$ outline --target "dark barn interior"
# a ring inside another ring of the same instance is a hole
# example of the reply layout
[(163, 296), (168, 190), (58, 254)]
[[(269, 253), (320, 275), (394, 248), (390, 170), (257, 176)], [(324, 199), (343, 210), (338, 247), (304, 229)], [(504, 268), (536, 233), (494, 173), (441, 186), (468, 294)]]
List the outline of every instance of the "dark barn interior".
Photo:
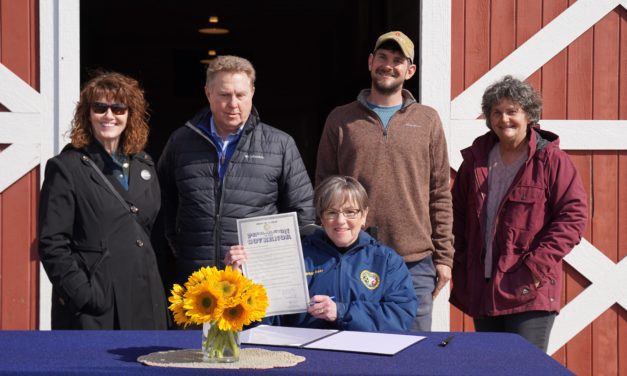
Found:
[[(278, 0), (248, 1), (239, 0), (219, 1), (197, 0), (175, 1), (157, 0), (81, 1), (81, 81), (85, 81), (93, 71), (99, 69), (119, 71), (138, 79), (144, 87), (151, 109), (151, 135), (147, 151), (157, 160), (171, 132), (180, 126), (207, 102), (204, 96), (205, 65), (199, 61), (205, 59), (211, 48), (219, 54), (235, 54), (249, 59), (258, 71), (254, 102), (262, 121), (288, 132), (296, 141), (311, 176), (314, 172), (317, 147), (326, 116), (333, 107), (352, 101), (361, 89), (369, 86), (367, 58), (378, 35), (389, 30), (402, 30), (414, 40), (418, 55), (420, 1), (362, 0), (320, 0), (313, 2)], [(229, 33), (220, 35), (202, 34), (198, 30), (209, 26), (209, 16), (219, 16), (219, 26), (229, 29)], [(405, 86), (417, 97), (419, 80), (416, 75)]]

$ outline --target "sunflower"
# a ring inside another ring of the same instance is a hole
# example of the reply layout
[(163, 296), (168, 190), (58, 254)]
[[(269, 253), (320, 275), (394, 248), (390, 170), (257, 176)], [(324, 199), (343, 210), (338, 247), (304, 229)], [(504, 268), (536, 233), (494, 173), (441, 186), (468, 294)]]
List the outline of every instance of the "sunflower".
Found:
[(199, 284), (205, 281), (211, 281), (215, 283), (219, 278), (218, 275), (220, 273), (216, 267), (203, 267), (198, 270), (194, 272), (189, 276), (188, 280), (185, 284), (185, 287), (189, 289), (191, 287)]
[(232, 330), (241, 331), (243, 326), (262, 319), (268, 306), (268, 300), (265, 288), (261, 285), (255, 284), (241, 274), (239, 270), (228, 267), (224, 270), (219, 270), (215, 267), (203, 267), (191, 274), (184, 286), (175, 284), (171, 291), (171, 295), (168, 300), (171, 304), (168, 308), (173, 312), (175, 322), (179, 325), (201, 324), (211, 322), (218, 326), (220, 330)]
[(172, 295), (168, 299), (171, 304), (168, 309), (173, 312), (174, 320), (178, 325), (182, 325), (185, 327), (190, 324), (189, 320), (186, 316), (186, 312), (183, 306), (185, 290), (183, 287), (175, 283), (171, 291)]
[(213, 281), (203, 281), (198, 284), (190, 286), (184, 296), (184, 302), (183, 307), (186, 311), (186, 316), (190, 317), (191, 321), (196, 324), (200, 324), (211, 321), (220, 316), (224, 303), (220, 290), (217, 289)]
[(217, 322), (219, 329), (225, 331), (229, 331), (233, 330), (237, 331), (241, 331), (246, 321), (249, 321), (247, 311), (244, 307), (241, 303), (242, 302), (226, 308), (223, 310), (221, 315)]
[[(223, 297), (227, 299), (227, 301), (240, 297), (246, 286), (247, 282), (250, 282), (236, 269), (232, 269), (229, 265), (225, 269), (219, 272), (219, 278), (217, 283), (218, 287), (221, 292)], [(228, 305), (234, 304), (234, 302), (229, 302)]]
[(257, 284), (253, 284), (250, 280), (246, 280), (247, 283), (240, 299), (234, 299), (231, 304), (223, 310), (221, 316), (218, 320), (218, 326), (220, 330), (230, 330), (241, 331), (244, 325), (248, 325), (255, 321), (260, 321), (264, 316), (268, 305), (268, 301), (266, 291), (264, 287)]
[(260, 321), (265, 315), (265, 313), (269, 304), (267, 294), (265, 289), (262, 285), (250, 283), (250, 285), (242, 297), (242, 304), (248, 312), (248, 319), (245, 325), (247, 325), (255, 321)]

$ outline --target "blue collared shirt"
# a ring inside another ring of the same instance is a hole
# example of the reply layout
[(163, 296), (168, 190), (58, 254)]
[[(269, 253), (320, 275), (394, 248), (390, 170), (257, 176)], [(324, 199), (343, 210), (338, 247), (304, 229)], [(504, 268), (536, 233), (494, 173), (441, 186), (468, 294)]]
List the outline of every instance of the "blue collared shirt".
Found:
[(214, 143), (216, 147), (219, 159), (218, 170), (219, 176), (222, 181), (223, 178), (229, 162), (236, 148), (238, 142), (241, 136), (244, 125), (240, 126), (237, 132), (229, 134), (226, 140), (223, 140), (221, 136), (217, 132), (213, 116), (211, 116), (209, 120), (209, 128), (204, 120), (199, 126), (211, 139)]
[(128, 192), (129, 188), (130, 160), (129, 156), (125, 155), (118, 150), (112, 154), (109, 154), (98, 140), (94, 138), (93, 142), (99, 146), (101, 156), (104, 163), (103, 171), (106, 175), (110, 174), (114, 176), (124, 189)]
[(129, 187), (129, 170), (130, 162), (128, 157), (123, 154), (119, 153), (112, 153), (110, 161), (110, 166), (112, 170), (113, 174), (120, 183), (124, 189), (128, 191)]

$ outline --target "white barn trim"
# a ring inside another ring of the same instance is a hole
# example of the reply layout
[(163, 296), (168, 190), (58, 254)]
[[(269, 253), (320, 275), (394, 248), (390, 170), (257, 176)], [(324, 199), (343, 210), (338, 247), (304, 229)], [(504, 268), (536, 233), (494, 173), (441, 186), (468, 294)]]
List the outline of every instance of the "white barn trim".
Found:
[[(65, 135), (69, 127), (80, 89), (80, 25), (79, 0), (40, 0), (39, 8), (40, 12), (40, 66), (42, 106), (42, 125), (40, 154), (41, 182), (43, 182), (45, 164), (48, 159), (59, 153), (61, 149), (67, 142)], [(40, 296), (39, 329), (50, 329), (51, 295), (52, 287), (42, 266), (40, 266)]]

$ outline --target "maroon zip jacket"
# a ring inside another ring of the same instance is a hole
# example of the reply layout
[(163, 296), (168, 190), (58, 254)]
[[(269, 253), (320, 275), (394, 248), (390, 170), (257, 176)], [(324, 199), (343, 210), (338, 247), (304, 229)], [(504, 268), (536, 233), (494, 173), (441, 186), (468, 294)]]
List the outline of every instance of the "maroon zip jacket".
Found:
[[(493, 249), (493, 266), (492, 277), (487, 281), (484, 275), (484, 245), (485, 207), (488, 190), (488, 154), (499, 138), (491, 131), (476, 139), (470, 148), (462, 150), (463, 162), (458, 172), (453, 188), (453, 199), (455, 248), (452, 287), (450, 302), (473, 318), (480, 318), (535, 310), (559, 312), (562, 268), (562, 259), (580, 240), (587, 222), (587, 196), (578, 173), (568, 155), (559, 148), (559, 139), (557, 135), (539, 129), (539, 125), (534, 125), (530, 131), (529, 152), (528, 157), (499, 206), (496, 216)], [(536, 289), (533, 278), (534, 274), (541, 282)]]

